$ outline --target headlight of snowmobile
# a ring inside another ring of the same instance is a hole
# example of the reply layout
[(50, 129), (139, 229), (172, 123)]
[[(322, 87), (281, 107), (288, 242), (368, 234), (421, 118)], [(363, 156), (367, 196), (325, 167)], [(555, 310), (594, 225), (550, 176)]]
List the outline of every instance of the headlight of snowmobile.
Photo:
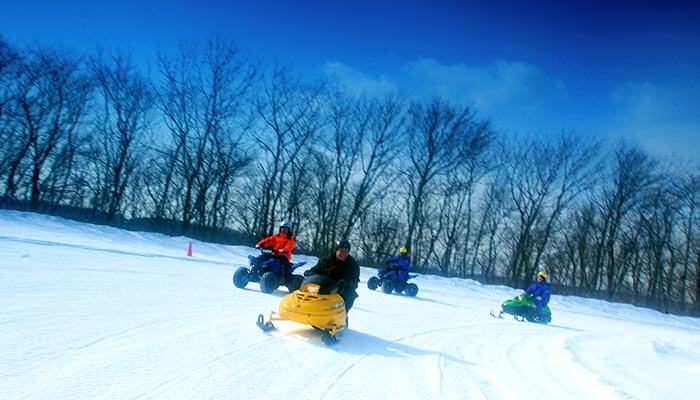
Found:
[(308, 293), (316, 294), (319, 292), (320, 286), (321, 285), (315, 284), (310, 284), (306, 285), (306, 291), (310, 292)]

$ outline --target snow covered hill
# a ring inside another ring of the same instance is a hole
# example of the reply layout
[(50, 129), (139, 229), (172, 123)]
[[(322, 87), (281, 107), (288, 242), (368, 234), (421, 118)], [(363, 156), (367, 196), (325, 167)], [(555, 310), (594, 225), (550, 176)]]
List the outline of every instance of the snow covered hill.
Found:
[[(235, 266), (244, 265), (251, 248), (193, 242), (194, 257), (186, 257), (188, 238), (125, 231), (30, 213), (0, 210), (0, 391), (3, 399), (518, 399), (696, 399), (700, 367), (700, 321), (630, 306), (558, 295), (552, 297), (553, 323), (548, 326), (492, 318), (487, 311), (519, 292), (506, 287), (485, 286), (469, 280), (421, 276), (414, 281), (421, 287), (417, 299), (368, 291), (365, 282), (375, 271), (363, 268), (359, 296), (350, 315), (350, 330), (340, 333), (340, 342), (330, 348), (321, 342), (319, 332), (293, 323), (277, 323), (278, 330), (264, 334), (255, 325), (256, 316), (276, 308), (285, 288), (267, 296), (254, 283), (244, 290), (236, 289), (230, 282)], [(294, 260), (306, 259), (313, 266), (315, 258), (295, 255)]]

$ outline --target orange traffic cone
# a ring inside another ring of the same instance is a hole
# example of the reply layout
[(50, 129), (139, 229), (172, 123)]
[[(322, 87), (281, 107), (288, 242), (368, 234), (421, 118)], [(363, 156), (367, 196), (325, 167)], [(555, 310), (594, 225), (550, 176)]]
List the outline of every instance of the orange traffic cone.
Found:
[(192, 242), (189, 242), (189, 244), (187, 252), (187, 256), (193, 257), (192, 256)]

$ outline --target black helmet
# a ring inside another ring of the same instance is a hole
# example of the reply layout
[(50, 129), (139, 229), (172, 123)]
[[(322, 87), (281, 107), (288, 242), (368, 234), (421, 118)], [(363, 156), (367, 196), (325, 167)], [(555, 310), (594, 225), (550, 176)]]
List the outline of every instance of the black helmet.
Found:
[(341, 248), (345, 248), (349, 250), (351, 249), (350, 242), (344, 239), (339, 241), (336, 247), (336, 249)]

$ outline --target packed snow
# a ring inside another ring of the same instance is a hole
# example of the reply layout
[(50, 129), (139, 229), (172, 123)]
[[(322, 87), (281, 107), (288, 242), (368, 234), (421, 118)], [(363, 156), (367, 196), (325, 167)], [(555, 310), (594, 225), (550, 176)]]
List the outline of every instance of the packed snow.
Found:
[[(370, 291), (365, 282), (377, 271), (362, 267), (359, 297), (349, 315), (350, 329), (340, 333), (337, 345), (325, 346), (318, 331), (292, 322), (276, 322), (277, 330), (265, 333), (255, 326), (257, 314), (269, 314), (287, 292), (285, 287), (270, 295), (260, 292), (256, 282), (243, 289), (234, 288), (231, 278), (235, 268), (247, 264), (247, 255), (256, 253), (253, 248), (208, 244), (182, 237), (132, 232), (31, 213), (0, 210), (0, 391), (3, 399), (498, 399), (687, 399), (696, 398), (700, 371), (700, 319), (673, 316), (633, 306), (567, 296), (553, 295), (550, 305), (554, 321), (548, 326), (491, 317), (488, 311), (521, 291), (505, 287), (482, 285), (474, 281), (422, 275), (413, 280), (421, 288), (416, 298)], [(316, 258), (294, 254), (294, 261), (307, 260), (306, 268), (314, 265)], [(188, 243), (192, 242), (194, 257), (187, 257)]]

